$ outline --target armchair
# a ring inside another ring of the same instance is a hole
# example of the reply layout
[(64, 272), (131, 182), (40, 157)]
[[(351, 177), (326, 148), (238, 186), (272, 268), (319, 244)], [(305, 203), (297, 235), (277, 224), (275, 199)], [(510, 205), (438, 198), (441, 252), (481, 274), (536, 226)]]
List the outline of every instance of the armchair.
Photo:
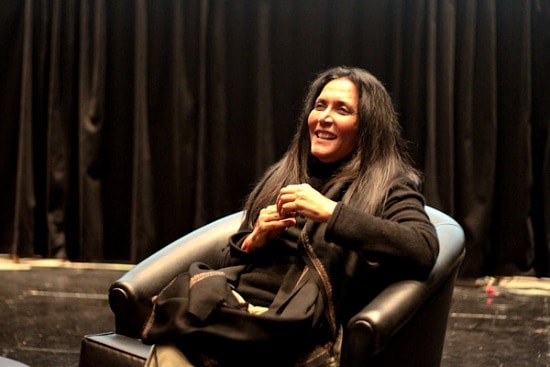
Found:
[[(431, 207), (425, 207), (430, 218), (436, 228), (440, 243), (440, 251), (436, 264), (426, 280), (404, 280), (391, 284), (379, 294), (345, 325), (343, 338), (341, 366), (418, 366), (427, 367), (440, 365), (451, 299), (455, 280), (465, 252), (463, 230), (457, 222), (447, 215)], [(107, 365), (115, 367), (143, 366), (150, 348), (139, 341), (141, 329), (151, 311), (151, 297), (157, 294), (177, 274), (186, 270), (191, 263), (199, 260), (210, 265), (227, 242), (227, 238), (239, 227), (243, 214), (239, 212), (227, 216), (198, 229), (179, 239), (144, 260), (110, 286), (109, 303), (115, 315), (115, 332), (84, 336), (81, 347), (80, 367)]]

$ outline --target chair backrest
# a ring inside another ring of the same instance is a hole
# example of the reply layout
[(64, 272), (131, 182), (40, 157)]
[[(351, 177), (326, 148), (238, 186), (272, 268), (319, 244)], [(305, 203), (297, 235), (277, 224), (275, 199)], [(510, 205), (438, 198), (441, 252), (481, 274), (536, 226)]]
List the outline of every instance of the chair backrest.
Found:
[(443, 269), (455, 268), (460, 262), (465, 250), (465, 236), (462, 227), (450, 216), (430, 206), (424, 208), (436, 230), (440, 244), (440, 253), (433, 269), (432, 270), (431, 275), (444, 273)]

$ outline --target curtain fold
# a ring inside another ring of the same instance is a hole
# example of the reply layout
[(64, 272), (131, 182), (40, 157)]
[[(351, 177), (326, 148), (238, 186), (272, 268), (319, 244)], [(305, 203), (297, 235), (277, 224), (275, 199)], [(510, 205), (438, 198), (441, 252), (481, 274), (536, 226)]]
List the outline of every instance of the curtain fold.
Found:
[[(529, 274), (532, 270), (534, 251), (530, 213), (531, 203), (530, 193), (532, 188), (531, 127), (530, 123), (531, 113), (531, 2), (500, 1), (496, 9), (497, 19), (497, 63), (496, 67), (498, 80), (498, 121), (496, 173), (495, 204), (492, 252), (491, 271), (498, 274), (519, 273)], [(510, 144), (512, 136), (515, 143)]]
[(155, 231), (155, 243), (168, 243), (194, 227), (194, 210), (195, 195), (197, 131), (197, 111), (198, 97), (194, 90), (197, 63), (190, 61), (196, 58), (195, 46), (186, 40), (194, 35), (191, 19), (195, 18), (196, 10), (185, 6), (184, 2), (176, 1), (172, 3), (164, 2), (161, 7), (155, 2), (147, 2), (148, 45), (147, 60), (148, 89), (147, 94), (148, 122), (148, 131), (150, 139), (152, 184), (153, 196), (151, 214)]
[(19, 130), (17, 136), (17, 147), (15, 185), (13, 219), (13, 234), (10, 253), (15, 254), (28, 255), (34, 253), (34, 209), (36, 204), (34, 188), (34, 173), (32, 165), (33, 146), (32, 139), (33, 130), (32, 126), (33, 94), (33, 44), (34, 30), (33, 23), (33, 0), (26, 0), (24, 4), (23, 24), (24, 24), (21, 61), (22, 64), (20, 98)]
[(428, 15), (428, 22), (427, 37), (429, 37), (428, 52), (430, 56), (427, 66), (426, 85), (428, 89), (426, 99), (427, 113), (424, 155), (425, 195), (431, 198), (431, 205), (453, 212), (457, 209), (454, 195), (456, 178), (455, 173), (455, 162), (457, 158), (457, 146), (455, 142), (455, 90), (456, 46), (456, 22), (457, 10), (455, 4), (449, 0), (440, 3), (439, 8), (432, 2)]
[(97, 260), (104, 258), (104, 250), (103, 245), (104, 233), (103, 191), (104, 187), (101, 177), (101, 145), (103, 141), (104, 121), (105, 77), (106, 71), (105, 67), (106, 57), (105, 47), (106, 27), (106, 10), (104, 1), (99, 0), (92, 3), (82, 2), (80, 16), (80, 35), (78, 97), (78, 177), (78, 242), (80, 246), (80, 256), (86, 259)]
[(467, 238), (467, 250), (469, 259), (462, 270), (463, 274), (469, 275), (487, 272), (491, 244), (490, 242), (491, 220), (494, 206), (493, 199), (496, 184), (495, 170), (498, 123), (497, 112), (496, 37), (496, 17), (494, 0), (481, 3), (468, 0), (460, 10), (459, 17), (458, 41), (456, 76), (456, 105), (456, 141), (458, 149), (456, 161), (457, 187), (460, 188), (456, 191), (457, 215), (461, 217)]
[(272, 37), (271, 32), (271, 5), (270, 1), (264, 0), (257, 1), (258, 8), (256, 16), (258, 20), (258, 29), (256, 42), (257, 62), (256, 68), (258, 77), (255, 85), (257, 92), (257, 100), (255, 108), (257, 125), (255, 127), (255, 151), (261, 154), (255, 154), (254, 165), (254, 169), (255, 175), (259, 175), (266, 167), (275, 161), (275, 156), (274, 139), (277, 122), (273, 120), (272, 94), (273, 86), (271, 73), (273, 56), (269, 47), (265, 46), (269, 44)]
[(48, 82), (47, 95), (46, 144), (45, 154), (41, 162), (45, 167), (45, 205), (48, 246), (44, 254), (53, 257), (66, 258), (68, 222), (69, 218), (68, 205), (70, 198), (71, 172), (71, 157), (74, 111), (77, 100), (74, 86), (78, 68), (66, 71), (64, 65), (75, 65), (76, 53), (77, 15), (77, 5), (75, 1), (53, 1), (52, 6), (51, 31), (50, 41), (51, 45), (48, 62), (44, 63), (48, 69), (47, 78)]
[(15, 256), (19, 250), (22, 254), (25, 245), (14, 240), (16, 230), (14, 213), (15, 205), (15, 196), (17, 161), (17, 138), (19, 134), (19, 124), (21, 89), (21, 85), (23, 46), (23, 37), (25, 29), (25, 3), (20, 1), (6, 4), (0, 14), (0, 45), (11, 50), (12, 57), (0, 57), (0, 64), (0, 79), (0, 83), (4, 87), (0, 89), (0, 144), (1, 149), (0, 160), (0, 192), (4, 193), (0, 197), (0, 244), (3, 252), (10, 253)]
[(132, 190), (130, 224), (130, 259), (135, 262), (139, 259), (143, 258), (154, 250), (153, 242), (155, 235), (153, 219), (153, 205), (154, 197), (153, 189), (149, 130), (148, 89), (148, 22), (146, 2), (142, 0), (135, 1), (136, 8), (135, 17), (135, 54), (134, 121), (132, 176), (131, 189)]
[(313, 8), (308, 0), (159, 0), (155, 1), (55, 0), (41, 2), (8, 0), (0, 17), (0, 52), (11, 57), (0, 59), (0, 80), (5, 87), (0, 94), (0, 188), (5, 193), (0, 206), (0, 251), (22, 256), (66, 257), (79, 260), (136, 262), (193, 229), (239, 208), (257, 177), (285, 151), (294, 132), (307, 82), (320, 70), (340, 63), (368, 69), (384, 83), (393, 97), (416, 164), (425, 173), (424, 192), (428, 203), (452, 215), (465, 227), (468, 254), (460, 276), (527, 274), (548, 275), (550, 260), (548, 184), (549, 149), (548, 66), (550, 55), (548, 30), (550, 6), (538, 0), (523, 1), (428, 0), (316, 1)]
[(535, 263), (539, 274), (550, 274), (550, 215), (549, 211), (550, 205), (550, 90), (547, 85), (547, 79), (536, 76), (546, 74), (550, 63), (550, 54), (548, 50), (550, 43), (550, 32), (548, 32), (548, 24), (550, 24), (550, 1), (533, 1), (532, 10), (532, 45), (533, 49), (532, 56), (532, 134), (533, 180), (532, 207), (531, 212), (536, 246)]
[(210, 34), (208, 24), (209, 18), (210, 4), (210, 0), (205, 0), (200, 3), (199, 28), (199, 52), (198, 56), (199, 60), (199, 85), (198, 89), (199, 107), (196, 152), (197, 150), (196, 162), (197, 166), (195, 183), (196, 187), (196, 195), (194, 199), (194, 222), (201, 222), (206, 220), (205, 206), (202, 201), (208, 191), (205, 186), (207, 167), (207, 161), (206, 157), (208, 106), (208, 93), (207, 78), (209, 74), (209, 67), (210, 61), (208, 55), (208, 45), (210, 41)]
[(196, 183), (196, 187), (202, 191), (202, 196), (197, 196), (195, 224), (199, 225), (208, 221), (209, 217), (213, 212), (216, 218), (222, 215), (222, 208), (228, 197), (227, 193), (230, 178), (227, 174), (229, 133), (231, 121), (229, 111), (231, 94), (235, 94), (229, 87), (228, 80), (231, 76), (231, 71), (228, 66), (229, 39), (233, 33), (228, 31), (231, 14), (227, 11), (231, 4), (227, 2), (210, 1), (205, 25), (207, 37), (205, 41), (208, 48), (204, 59), (207, 69), (205, 82), (206, 88), (205, 100), (201, 101), (206, 106), (204, 127), (201, 144), (203, 149), (201, 153), (205, 158), (202, 162), (204, 166), (198, 167), (200, 178)]

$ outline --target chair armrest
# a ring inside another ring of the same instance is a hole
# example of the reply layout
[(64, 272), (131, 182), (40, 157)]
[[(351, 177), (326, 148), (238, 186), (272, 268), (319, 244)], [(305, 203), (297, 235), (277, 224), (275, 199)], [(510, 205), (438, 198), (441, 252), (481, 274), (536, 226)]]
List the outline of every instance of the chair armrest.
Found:
[(454, 282), (460, 266), (456, 266), (447, 279), (440, 286), (432, 288), (436, 284), (429, 284), (419, 281), (407, 280), (394, 283), (383, 291), (349, 321), (345, 328), (342, 349), (342, 367), (350, 367), (370, 365), (375, 366), (389, 366), (393, 365), (406, 366), (439, 366)]
[(387, 287), (359, 312), (349, 320), (344, 333), (346, 341), (356, 344), (361, 345), (367, 355), (372, 355), (380, 351), (395, 332), (396, 332), (411, 318), (427, 297), (428, 289), (426, 285), (419, 281), (408, 280), (394, 283)]
[[(418, 311), (433, 299), (437, 298), (441, 292), (452, 292), (452, 286), (457, 273), (465, 255), (464, 236), (463, 230), (458, 223), (451, 218), (433, 208), (427, 207), (427, 212), (436, 229), (440, 244), (440, 252), (433, 268), (425, 280), (402, 280), (389, 285), (358, 313), (349, 320), (344, 331), (344, 336), (342, 350), (343, 365), (359, 366), (371, 356), (381, 352), (395, 335), (413, 318), (418, 316)], [(446, 321), (448, 315), (448, 309), (441, 309), (442, 315), (437, 315)], [(444, 304), (449, 303), (451, 294), (447, 294), (448, 300), (438, 300)], [(425, 327), (438, 328), (438, 324)]]
[(190, 264), (197, 261), (201, 261), (209, 265), (214, 266), (222, 250), (227, 244), (228, 237), (238, 230), (242, 217), (242, 212), (238, 212), (222, 218), (198, 229), (173, 242), (144, 260), (112, 284), (109, 290), (109, 304), (115, 315), (117, 333), (132, 337), (139, 337), (143, 325), (151, 311), (152, 306), (151, 298), (159, 293), (166, 284), (178, 274), (187, 270)]

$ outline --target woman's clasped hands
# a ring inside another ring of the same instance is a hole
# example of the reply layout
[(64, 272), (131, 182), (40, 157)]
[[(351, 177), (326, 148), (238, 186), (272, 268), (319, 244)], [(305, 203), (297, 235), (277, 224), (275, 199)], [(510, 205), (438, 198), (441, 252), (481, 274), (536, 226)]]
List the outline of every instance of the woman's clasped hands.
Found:
[(276, 237), (287, 228), (296, 225), (296, 216), (300, 215), (317, 222), (327, 222), (335, 209), (337, 203), (323, 195), (308, 184), (296, 184), (283, 187), (280, 191), (276, 203), (261, 210), (253, 230), (245, 239), (241, 247), (243, 251), (250, 252), (265, 246), (267, 242)]

